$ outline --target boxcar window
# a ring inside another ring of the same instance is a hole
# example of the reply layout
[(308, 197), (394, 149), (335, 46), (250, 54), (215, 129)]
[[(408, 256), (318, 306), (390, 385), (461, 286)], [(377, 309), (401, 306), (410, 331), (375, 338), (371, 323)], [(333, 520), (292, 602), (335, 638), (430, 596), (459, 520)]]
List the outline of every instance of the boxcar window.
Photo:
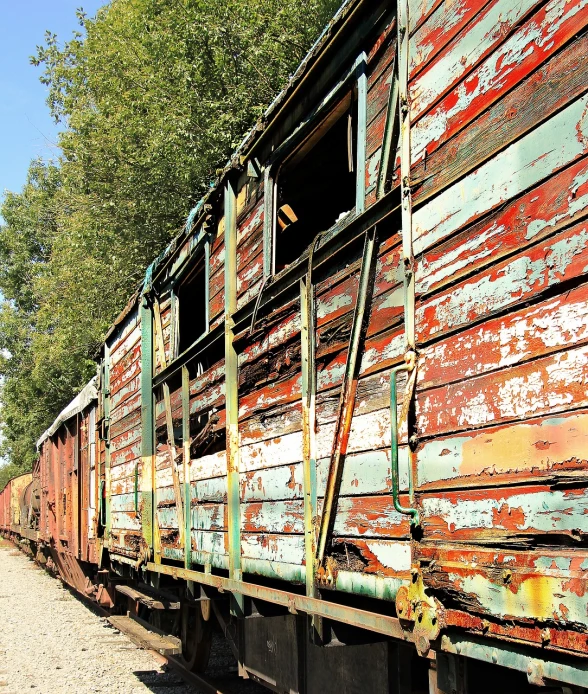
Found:
[(278, 272), (298, 258), (310, 244), (318, 233), (331, 227), (355, 207), (356, 183), (355, 159), (357, 147), (357, 101), (350, 91), (310, 134), (281, 164), (276, 177), (275, 271)]
[(177, 342), (177, 351), (179, 355), (198, 339), (208, 328), (208, 320), (206, 282), (207, 273), (205, 271), (204, 259), (197, 263), (181, 281), (176, 288), (178, 318), (177, 323), (179, 330), (179, 338)]

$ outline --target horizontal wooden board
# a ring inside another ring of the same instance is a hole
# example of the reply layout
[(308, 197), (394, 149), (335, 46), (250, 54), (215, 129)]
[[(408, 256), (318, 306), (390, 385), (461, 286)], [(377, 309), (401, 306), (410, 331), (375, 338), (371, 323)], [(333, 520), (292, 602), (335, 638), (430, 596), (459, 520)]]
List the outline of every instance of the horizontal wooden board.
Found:
[(417, 385), (420, 391), (455, 381), (464, 381), (469, 378), (529, 361), (566, 348), (580, 345), (588, 341), (588, 285), (584, 284), (572, 290), (502, 317), (489, 320), (479, 326), (459, 332), (423, 350), (419, 364)]
[(514, 421), (534, 416), (548, 415), (588, 406), (588, 346), (581, 346), (508, 369), (470, 379), (464, 383), (457, 383), (427, 391), (417, 398), (417, 413), (419, 431), (424, 438), (460, 430), (477, 428), (509, 421)]
[(420, 445), (417, 451), (417, 488), (452, 486), (488, 486), (505, 485), (541, 477), (564, 481), (576, 478), (588, 482), (588, 414), (585, 410), (555, 416), (551, 416), (468, 432), (452, 436), (435, 438)]
[[(410, 37), (409, 50), (409, 76), (411, 80), (461, 31), (467, 31), (466, 24), (477, 17), (489, 0), (453, 0), (439, 3), (437, 8), (430, 16)], [(411, 25), (415, 20), (409, 19)]]
[(495, 50), (524, 18), (537, 6), (536, 0), (521, 0), (515, 4), (508, 0), (493, 0), (475, 18), (436, 58), (430, 65), (417, 76), (410, 86), (411, 121), (416, 122), (417, 118), (429, 109), (483, 59)]
[(586, 255), (588, 247), (588, 222), (582, 222), (547, 241), (537, 245), (476, 275), (453, 286), (420, 305), (417, 311), (418, 340), (425, 343), (432, 338), (468, 325), (510, 307), (539, 297), (547, 290), (553, 290), (564, 282), (582, 277), (587, 270)]
[(551, 174), (576, 160), (588, 151), (588, 96), (583, 96), (498, 154), (462, 181), (457, 182), (415, 211), (413, 218), (415, 254), (419, 254), (483, 215), (533, 186)]
[[(490, 157), (563, 108), (587, 90), (588, 57), (587, 52), (588, 37), (584, 35), (553, 56), (544, 66), (532, 73), (513, 89), (484, 111), (468, 125), (464, 120), (461, 112), (455, 115), (453, 132), (449, 126), (441, 131), (424, 130), (428, 117), (424, 118), (415, 128), (413, 141), (416, 164), (411, 171), (416, 187), (414, 199), (417, 203), (437, 192), (480, 165)], [(501, 95), (506, 91), (503, 79), (495, 84)], [(421, 157), (416, 153), (419, 147), (424, 149)]]
[[(415, 162), (433, 151), (441, 142), (446, 141), (532, 72), (588, 23), (588, 1), (552, 0), (539, 10), (460, 83), (431, 111), (416, 124), (411, 140), (412, 157)], [(532, 5), (531, 1), (512, 7), (515, 13), (526, 5)], [(437, 60), (432, 66), (432, 71), (437, 73), (438, 65)], [(437, 93), (438, 85), (432, 85), (431, 93)], [(418, 100), (412, 109), (419, 110)], [(504, 6), (508, 3), (503, 1), (497, 4)], [(430, 97), (428, 93), (424, 98), (425, 102)]]
[[(517, 552), (464, 548), (427, 552), (427, 556), (435, 559), (424, 573), (424, 583), (435, 590), (436, 595), (450, 594), (460, 607), (468, 612), (485, 616), (492, 615), (501, 622), (539, 622), (538, 629), (547, 624), (585, 630), (588, 620), (585, 604), (585, 597), (588, 586), (588, 557), (584, 548)], [(588, 634), (577, 635), (584, 640), (584, 651), (588, 645)]]
[(418, 259), (416, 274), (416, 290), (418, 294), (429, 293), (497, 262), (505, 256), (521, 250), (586, 217), (588, 213), (588, 159), (583, 159), (550, 177), (539, 185), (501, 207), (488, 217), (461, 233), (450, 237), (441, 244), (429, 250)]
[(428, 540), (514, 543), (529, 540), (546, 544), (555, 542), (548, 536), (567, 536), (578, 539), (585, 538), (588, 528), (588, 490), (584, 488), (567, 488), (555, 489), (549, 485), (524, 487), (458, 491), (423, 495), (421, 500), (423, 531)]

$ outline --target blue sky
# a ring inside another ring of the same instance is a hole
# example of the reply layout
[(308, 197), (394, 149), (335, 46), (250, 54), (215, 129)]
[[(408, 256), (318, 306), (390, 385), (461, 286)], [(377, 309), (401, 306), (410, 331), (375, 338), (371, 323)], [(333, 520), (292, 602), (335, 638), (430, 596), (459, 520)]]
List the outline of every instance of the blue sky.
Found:
[(76, 8), (82, 6), (88, 15), (93, 16), (99, 7), (106, 4), (106, 0), (0, 0), (0, 195), (5, 190), (19, 191), (25, 182), (29, 161), (35, 157), (51, 158), (55, 153), (56, 127), (51, 119), (45, 101), (47, 94), (46, 87), (39, 82), (41, 69), (30, 65), (29, 58), (43, 42), (46, 29), (56, 34), (61, 41), (69, 39), (72, 31), (79, 28), (75, 14)]

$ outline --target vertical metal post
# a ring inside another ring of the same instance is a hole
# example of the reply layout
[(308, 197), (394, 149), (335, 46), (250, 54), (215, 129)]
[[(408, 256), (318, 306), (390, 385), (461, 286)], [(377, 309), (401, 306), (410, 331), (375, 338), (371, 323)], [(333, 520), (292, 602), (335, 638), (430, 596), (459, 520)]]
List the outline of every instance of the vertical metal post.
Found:
[(263, 266), (264, 280), (272, 276), (275, 270), (275, 235), (274, 231), (275, 213), (275, 195), (273, 174), (270, 166), (267, 166), (264, 173), (264, 229), (263, 252)]
[(355, 308), (340, 398), (333, 445), (321, 518), (320, 530), (316, 557), (317, 565), (321, 565), (323, 561), (328, 539), (333, 529), (338, 492), (342, 475), (342, 465), (346, 452), (353, 414), (361, 362), (360, 349), (365, 337), (369, 315), (369, 300), (373, 292), (377, 243), (375, 227), (366, 233), (359, 283), (357, 304)]
[(179, 313), (180, 309), (179, 302), (179, 298), (173, 285), (170, 292), (171, 313), (170, 326), (171, 329), (170, 334), (170, 359), (173, 360), (179, 355)]
[(357, 63), (357, 106), (358, 110), (357, 129), (356, 180), (356, 213), (361, 214), (365, 209), (365, 184), (366, 150), (367, 108), (367, 76), (366, 72), (367, 62), (367, 57), (364, 51), (358, 58)]
[[(300, 281), (301, 329), (302, 400), (303, 460), (304, 524), (306, 569), (306, 595), (310, 597), (318, 597), (316, 582), (316, 565), (315, 561), (317, 534), (316, 431), (316, 371), (315, 356), (316, 352), (315, 337), (315, 304), (311, 270), (309, 266), (309, 272)], [(320, 642), (322, 635), (322, 619), (316, 615), (311, 617), (311, 636), (314, 642)]]
[(183, 456), (184, 492), (184, 518), (185, 522), (184, 537), (184, 551), (185, 567), (190, 569), (191, 563), (191, 509), (190, 484), (190, 383), (188, 366), (184, 365), (182, 368), (182, 422)]
[(104, 351), (104, 368), (103, 391), (104, 414), (103, 435), (105, 442), (105, 477), (106, 499), (105, 498), (106, 514), (105, 535), (106, 543), (104, 544), (109, 544), (112, 524), (111, 517), (111, 475), (110, 464), (111, 460), (110, 443), (110, 348), (108, 344), (105, 344)]
[(152, 311), (149, 305), (147, 297), (142, 296), (140, 306), (141, 340), (141, 452), (142, 467), (141, 472), (140, 510), (142, 534), (146, 558), (150, 558), (153, 552), (154, 547), (153, 522), (154, 524), (153, 511), (154, 506), (153, 499), (154, 477), (153, 473), (154, 459), (154, 409), (152, 383), (153, 379), (153, 324)]
[(409, 75), (409, 7), (408, 0), (398, 0), (398, 50), (400, 118), (401, 176), (401, 186), (402, 206), (401, 210), (402, 226), (403, 257), (405, 277), (404, 281), (405, 289), (405, 330), (407, 346), (407, 350), (415, 350), (415, 282), (412, 229), (411, 162), (411, 132), (410, 109), (408, 85)]
[[(390, 164), (390, 157), (394, 140), (394, 135), (398, 110), (398, 78), (396, 72), (396, 64), (394, 61), (387, 110), (386, 121), (378, 175), (377, 192), (376, 196), (379, 200), (385, 193)], [(395, 152), (394, 152), (392, 165), (394, 165)]]
[(209, 235), (207, 235), (204, 244), (205, 263), (204, 267), (205, 279), (205, 295), (204, 299), (205, 303), (205, 333), (208, 333), (210, 329), (210, 266), (211, 244), (211, 239)]
[(176, 466), (177, 451), (175, 443), (175, 437), (172, 412), (170, 388), (167, 382), (163, 382), (164, 403), (165, 407), (168, 444), (171, 460), (171, 467), (178, 524), (179, 542), (180, 546), (184, 546), (185, 537), (184, 536), (184, 528), (183, 497), (178, 470)]
[[(236, 193), (233, 180), (226, 183), (224, 202), (225, 228), (225, 368), (227, 471), (228, 526), (229, 574), (233, 580), (242, 580), (241, 562), (241, 535), (239, 469), (238, 370), (238, 356), (234, 344), (234, 315), (237, 304), (237, 230)], [(243, 614), (243, 595), (233, 594), (231, 610), (238, 617)]]

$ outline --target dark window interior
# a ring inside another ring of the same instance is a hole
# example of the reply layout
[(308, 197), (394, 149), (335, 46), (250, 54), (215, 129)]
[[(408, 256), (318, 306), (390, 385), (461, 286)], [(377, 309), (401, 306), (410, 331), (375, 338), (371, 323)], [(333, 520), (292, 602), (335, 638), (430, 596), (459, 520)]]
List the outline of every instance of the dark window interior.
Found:
[(337, 222), (342, 214), (353, 210), (355, 206), (356, 185), (355, 159), (357, 142), (356, 105), (352, 93), (349, 93), (294, 152), (285, 160), (279, 170), (277, 178), (277, 207), (275, 250), (275, 269), (277, 273), (300, 257), (319, 232), (329, 229)]
[(204, 269), (204, 263), (202, 262), (192, 269), (187, 277), (182, 280), (176, 291), (178, 298), (179, 324), (179, 355), (199, 338), (207, 329), (206, 290), (205, 284), (206, 276)]

